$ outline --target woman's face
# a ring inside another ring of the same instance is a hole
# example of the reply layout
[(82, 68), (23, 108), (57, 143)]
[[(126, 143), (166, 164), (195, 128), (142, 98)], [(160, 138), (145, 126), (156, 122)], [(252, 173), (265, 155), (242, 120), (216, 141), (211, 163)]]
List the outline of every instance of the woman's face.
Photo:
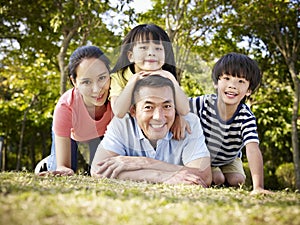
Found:
[(94, 58), (87, 59), (83, 59), (76, 69), (77, 76), (76, 81), (72, 80), (74, 85), (79, 91), (83, 98), (84, 103), (87, 107), (96, 106), (100, 106), (104, 105), (107, 99), (109, 94), (110, 80), (110, 75), (108, 70), (105, 64), (101, 60)]

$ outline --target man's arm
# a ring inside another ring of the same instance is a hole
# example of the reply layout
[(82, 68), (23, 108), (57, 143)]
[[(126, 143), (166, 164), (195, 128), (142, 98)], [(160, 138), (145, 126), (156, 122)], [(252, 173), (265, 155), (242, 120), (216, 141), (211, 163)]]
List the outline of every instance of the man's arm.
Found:
[(192, 161), (186, 164), (186, 167), (189, 168), (193, 168), (195, 173), (201, 178), (206, 185), (206, 186), (210, 186), (212, 181), (211, 161), (210, 158), (210, 157), (204, 157)]
[[(92, 177), (104, 177), (111, 178), (128, 179), (138, 181), (146, 181), (154, 183), (185, 184), (199, 184), (205, 187), (209, 185), (209, 177), (207, 169), (203, 170), (199, 170), (199, 167), (197, 169), (184, 166), (176, 165), (157, 160), (150, 158), (145, 157), (141, 157), (121, 156), (117, 154), (99, 147), (96, 153), (92, 164), (91, 173)], [(198, 166), (204, 164), (202, 160), (200, 161), (191, 163), (192, 166)], [(204, 179), (201, 179), (203, 175)]]

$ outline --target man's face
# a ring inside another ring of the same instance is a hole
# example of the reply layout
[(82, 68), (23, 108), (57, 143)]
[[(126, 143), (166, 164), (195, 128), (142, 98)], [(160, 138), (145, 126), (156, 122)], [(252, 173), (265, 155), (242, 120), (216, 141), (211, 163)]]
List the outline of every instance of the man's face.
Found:
[(148, 87), (141, 87), (140, 91), (136, 94), (135, 98), (136, 102), (135, 107), (131, 109), (131, 115), (135, 117), (139, 126), (143, 132), (146, 137), (148, 138), (152, 145), (156, 146), (156, 142), (160, 139), (164, 138), (167, 133), (170, 129), (173, 124), (175, 117), (175, 109), (174, 98), (173, 93), (171, 88), (167, 86), (167, 87), (156, 88)]

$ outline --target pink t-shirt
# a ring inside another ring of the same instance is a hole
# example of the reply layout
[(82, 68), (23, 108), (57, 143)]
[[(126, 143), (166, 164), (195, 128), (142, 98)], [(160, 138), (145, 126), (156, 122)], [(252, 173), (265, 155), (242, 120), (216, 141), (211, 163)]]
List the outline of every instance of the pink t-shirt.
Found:
[(107, 126), (112, 119), (113, 115), (110, 103), (109, 101), (107, 105), (107, 110), (101, 119), (97, 121), (91, 118), (85, 106), (81, 95), (76, 88), (72, 88), (64, 93), (60, 98), (56, 106), (54, 111), (53, 126), (54, 133), (59, 136), (66, 137), (70, 137), (75, 140), (81, 142), (96, 138), (97, 137), (103, 136), (106, 130)]

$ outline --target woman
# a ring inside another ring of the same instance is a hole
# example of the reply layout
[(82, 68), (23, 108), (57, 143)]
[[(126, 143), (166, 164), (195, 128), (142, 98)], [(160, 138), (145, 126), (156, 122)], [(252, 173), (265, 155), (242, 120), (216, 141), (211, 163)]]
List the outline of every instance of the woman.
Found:
[[(108, 100), (110, 84), (110, 79), (109, 60), (100, 49), (94, 46), (83, 46), (75, 50), (71, 56), (68, 67), (70, 81), (74, 87), (63, 94), (60, 98), (56, 106), (54, 111), (52, 133), (52, 139), (51, 155), (40, 162), (35, 169), (35, 173), (42, 176), (48, 173), (63, 175), (73, 175), (77, 168), (77, 160), (78, 142), (88, 144), (90, 152), (90, 164), (92, 160), (98, 145), (102, 139), (106, 128), (113, 116), (110, 103)], [(42, 171), (47, 170), (47, 172)]]

